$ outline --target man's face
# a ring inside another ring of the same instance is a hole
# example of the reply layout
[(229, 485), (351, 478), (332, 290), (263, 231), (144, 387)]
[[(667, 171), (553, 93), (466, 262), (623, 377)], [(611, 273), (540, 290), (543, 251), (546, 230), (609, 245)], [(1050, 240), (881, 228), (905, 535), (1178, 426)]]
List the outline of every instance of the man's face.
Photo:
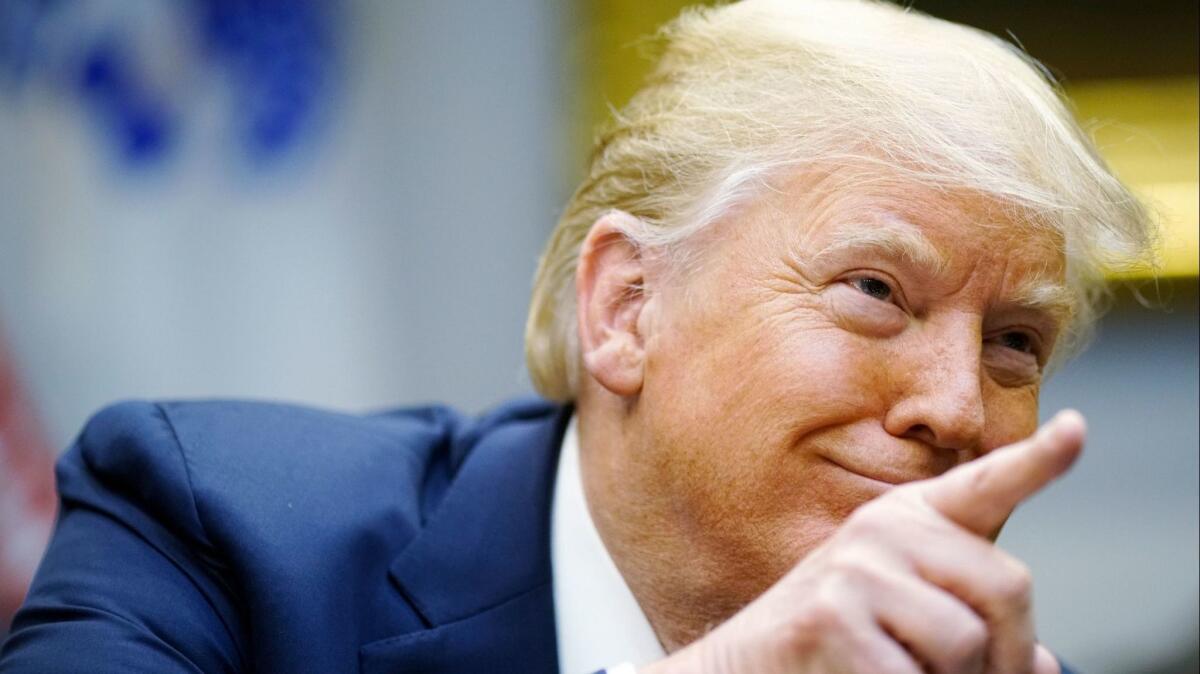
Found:
[(718, 224), (703, 244), (700, 271), (663, 289), (650, 305), (654, 327), (646, 336), (644, 382), (637, 405), (643, 433), (642, 463), (678, 518), (670, 529), (685, 536), (699, 563), (745, 581), (743, 602), (764, 589), (831, 533), (853, 509), (898, 483), (928, 478), (1035, 431), (1041, 372), (1062, 323), (1063, 258), (1054, 235), (1010, 219), (984, 200), (898, 183), (851, 184), (809, 174), (781, 186)]

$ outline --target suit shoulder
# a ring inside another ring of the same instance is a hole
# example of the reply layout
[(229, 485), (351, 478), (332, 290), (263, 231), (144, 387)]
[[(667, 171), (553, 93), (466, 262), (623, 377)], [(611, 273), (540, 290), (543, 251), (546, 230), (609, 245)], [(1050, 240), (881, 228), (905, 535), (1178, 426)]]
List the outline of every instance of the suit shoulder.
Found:
[(149, 506), (176, 524), (204, 522), (203, 528), (245, 527), (250, 521), (285, 523), (307, 513), (329, 529), (385, 507), (407, 527), (419, 526), (425, 499), (438, 497), (424, 486), (448, 462), (453, 438), (464, 425), (462, 417), (446, 407), (429, 406), (373, 415), (357, 416), (292, 405), (239, 401), (170, 402), (160, 403), (133, 401), (110, 405), (93, 416), (59, 466), (60, 490), (68, 499), (76, 486), (99, 482), (109, 491)]
[(164, 403), (158, 405), (172, 428), (189, 470), (198, 502), (211, 505), (214, 517), (260, 516), (281, 524), (307, 514), (327, 528), (350, 524), (356, 518), (377, 516), (380, 509), (386, 509), (410, 526), (419, 525), (427, 499), (435, 500), (441, 495), (424, 488), (447, 464), (454, 438), (465, 422), (460, 415), (446, 407), (427, 407), (398, 410), (389, 414), (360, 416), (291, 405), (250, 402), (218, 401), (210, 402)]
[(557, 408), (540, 400), (510, 403), (474, 421), (444, 406), (415, 407), (367, 415), (346, 414), (293, 405), (240, 401), (199, 401), (195, 402), (123, 402), (103, 409), (86, 426), (77, 445), (60, 466), (60, 475), (82, 468), (174, 521), (198, 531), (216, 547), (229, 550), (254, 546), (262, 550), (326, 549), (386, 531), (387, 547), (403, 545), (424, 523), (478, 440), (510, 422), (555, 413)]
[(217, 469), (227, 463), (237, 464), (240, 472), (288, 467), (285, 472), (297, 476), (321, 477), (364, 456), (383, 451), (403, 457), (407, 465), (415, 466), (445, 445), (464, 424), (462, 417), (449, 408), (438, 406), (418, 407), (379, 414), (358, 416), (296, 405), (246, 401), (213, 401), (167, 402), (123, 401), (103, 408), (86, 423), (77, 443), (90, 466), (105, 469), (145, 468), (162, 463), (173, 463), (173, 459), (164, 461), (164, 455), (182, 453), (188, 468)]
[(434, 406), (398, 410), (389, 414), (357, 415), (294, 405), (243, 401), (204, 401), (200, 402), (164, 402), (155, 405), (169, 424), (189, 463), (199, 470), (219, 469), (225, 464), (236, 464), (241, 471), (259, 471), (263, 477), (326, 478), (338, 470), (353, 469), (357, 462), (377, 458), (382, 454), (401, 461), (403, 467), (418, 469), (434, 454), (445, 447), (464, 422), (459, 414), (446, 407)]

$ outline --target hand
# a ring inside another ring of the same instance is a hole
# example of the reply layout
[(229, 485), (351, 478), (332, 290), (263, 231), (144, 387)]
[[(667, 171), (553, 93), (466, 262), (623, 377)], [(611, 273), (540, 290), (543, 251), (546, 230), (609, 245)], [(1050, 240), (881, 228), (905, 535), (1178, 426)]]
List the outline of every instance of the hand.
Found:
[(1030, 438), (993, 452), (935, 478), (900, 486), (857, 509), (833, 535), (764, 594), (714, 631), (663, 661), (641, 669), (642, 674), (697, 672), (729, 674), (784, 674), (844, 672), (880, 674), (977, 674), (1057, 674), (1060, 668), (1051, 653), (1036, 643), (1032, 618), (1030, 571), (1022, 563), (989, 542), (1016, 506), (1066, 471), (1081, 451), (1085, 430), (1082, 416), (1070, 411), (1059, 414)]

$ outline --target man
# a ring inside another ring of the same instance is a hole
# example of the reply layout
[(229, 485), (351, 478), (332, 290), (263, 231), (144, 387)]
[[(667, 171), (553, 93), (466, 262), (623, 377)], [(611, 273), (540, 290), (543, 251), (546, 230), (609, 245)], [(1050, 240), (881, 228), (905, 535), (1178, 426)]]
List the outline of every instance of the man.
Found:
[(287, 407), (235, 403), (125, 404), (98, 414), (58, 467), (62, 508), (58, 529), (0, 660), (0, 671), (541, 671), (744, 672), (1057, 672), (1060, 666), (1035, 637), (1028, 569), (990, 543), (1013, 508), (1067, 470), (1083, 446), (1083, 420), (1067, 411), (1036, 433), (1038, 387), (1048, 369), (1079, 343), (1091, 322), (1103, 267), (1143, 251), (1150, 236), (1143, 210), (1103, 165), (1047, 83), (1021, 54), (978, 32), (883, 4), (834, 0), (752, 1), (683, 15), (664, 32), (668, 45), (657, 70), (599, 143), (586, 180), (570, 201), (540, 263), (527, 332), (529, 371), (547, 402), (512, 404), (476, 422), (439, 407), (358, 418)]

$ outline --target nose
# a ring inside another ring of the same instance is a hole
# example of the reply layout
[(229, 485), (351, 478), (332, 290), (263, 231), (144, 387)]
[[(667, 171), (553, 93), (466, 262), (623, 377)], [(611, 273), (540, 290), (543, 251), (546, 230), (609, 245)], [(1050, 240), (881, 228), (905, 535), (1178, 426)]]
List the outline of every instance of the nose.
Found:
[(985, 420), (985, 409), (982, 385), (982, 340), (980, 328), (961, 322), (957, 327), (924, 332), (895, 363), (896, 396), (884, 419), (885, 431), (894, 436), (918, 440), (935, 447), (978, 455), (981, 451)]

